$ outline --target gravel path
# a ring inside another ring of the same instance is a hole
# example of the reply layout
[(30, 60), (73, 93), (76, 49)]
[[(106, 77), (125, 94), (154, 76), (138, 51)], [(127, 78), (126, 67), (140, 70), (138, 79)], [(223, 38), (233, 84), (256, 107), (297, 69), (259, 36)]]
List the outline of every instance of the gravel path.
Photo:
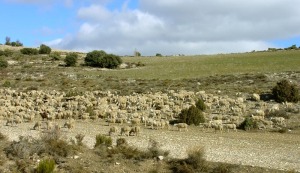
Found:
[[(293, 170), (300, 171), (300, 137), (299, 133), (288, 133), (284, 134), (265, 132), (246, 132), (242, 131), (234, 132), (215, 133), (211, 131), (202, 132), (200, 128), (196, 127), (190, 127), (188, 132), (179, 132), (174, 129), (166, 130), (162, 130), (142, 129), (141, 135), (137, 137), (126, 137), (129, 143), (142, 149), (148, 148), (149, 139), (153, 139), (159, 143), (162, 149), (170, 151), (170, 157), (183, 158), (187, 156), (186, 152), (187, 150), (197, 146), (202, 146), (205, 148), (207, 160), (219, 162), (223, 162), (271, 168), (283, 170)], [(88, 147), (92, 148), (95, 142), (95, 136), (98, 134), (107, 134), (109, 128), (105, 123), (98, 121), (94, 122), (86, 121), (87, 122), (77, 121), (74, 129), (69, 130), (63, 128), (62, 131), (66, 139), (72, 138), (76, 135), (80, 133), (85, 135), (84, 142)], [(8, 136), (10, 140), (18, 140), (18, 135), (38, 137), (43, 130), (39, 131), (31, 130), (33, 123), (25, 123), (21, 124), (16, 127), (5, 126), (5, 122), (0, 120), (0, 132)], [(58, 121), (61, 126), (64, 121)], [(114, 141), (119, 136), (113, 136)]]

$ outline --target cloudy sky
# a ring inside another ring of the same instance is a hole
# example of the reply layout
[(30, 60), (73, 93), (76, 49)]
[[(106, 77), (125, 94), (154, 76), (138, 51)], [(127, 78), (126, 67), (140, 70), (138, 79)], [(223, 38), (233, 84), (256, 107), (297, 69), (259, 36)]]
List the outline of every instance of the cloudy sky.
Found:
[(191, 55), (200, 54), (209, 54), (239, 52), (243, 52), (255, 50), (262, 50), (272, 47), (288, 47), (294, 44), (300, 47), (300, 0), (294, 0), (0, 0), (0, 14), (1, 18), (0, 37), (0, 43), (4, 44), (6, 35), (10, 37), (12, 41), (19, 40), (26, 46), (38, 47), (42, 42), (54, 48), (88, 52), (92, 50), (104, 50), (109, 53), (121, 55), (132, 55), (135, 49), (143, 55), (153, 55), (160, 53), (164, 55), (181, 54)]

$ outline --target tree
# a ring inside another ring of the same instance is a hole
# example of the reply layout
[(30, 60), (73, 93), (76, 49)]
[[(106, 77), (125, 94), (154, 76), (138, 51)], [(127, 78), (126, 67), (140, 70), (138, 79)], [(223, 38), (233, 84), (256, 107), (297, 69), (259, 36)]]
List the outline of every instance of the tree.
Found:
[(39, 50), (39, 54), (50, 54), (51, 52), (51, 48), (50, 47), (43, 44), (41, 44)]
[(64, 61), (65, 61), (67, 67), (68, 65), (68, 67), (71, 66), (76, 66), (77, 60), (78, 58), (78, 54), (76, 53), (69, 53), (66, 57)]
[(113, 68), (117, 68), (122, 62), (121, 58), (119, 56), (111, 54), (106, 54), (106, 52), (102, 50), (99, 51), (95, 50), (93, 51), (88, 53), (85, 58), (85, 64), (88, 66), (104, 68), (108, 68), (112, 69)]
[(162, 57), (162, 54), (158, 53), (156, 53), (156, 57)]
[(11, 41), (10, 43), (11, 39), (11, 38), (7, 36), (5, 39), (5, 45), (11, 45)]

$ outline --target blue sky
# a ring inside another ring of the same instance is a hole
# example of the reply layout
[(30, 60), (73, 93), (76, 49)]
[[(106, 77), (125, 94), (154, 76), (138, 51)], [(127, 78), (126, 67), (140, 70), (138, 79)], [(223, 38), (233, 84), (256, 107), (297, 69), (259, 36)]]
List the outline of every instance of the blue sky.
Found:
[(0, 14), (1, 18), (0, 37), (0, 43), (4, 43), (6, 35), (10, 37), (12, 41), (20, 40), (25, 46), (36, 47), (43, 43), (55, 48), (88, 52), (92, 50), (100, 50), (121, 55), (131, 55), (136, 48), (143, 55), (154, 55), (159, 52), (164, 55), (177, 54), (206, 54), (240, 52), (256, 50), (263, 50), (269, 47), (288, 47), (294, 44), (300, 47), (300, 1), (296, 0), (249, 0), (184, 0), (82, 0), (0, 0)]

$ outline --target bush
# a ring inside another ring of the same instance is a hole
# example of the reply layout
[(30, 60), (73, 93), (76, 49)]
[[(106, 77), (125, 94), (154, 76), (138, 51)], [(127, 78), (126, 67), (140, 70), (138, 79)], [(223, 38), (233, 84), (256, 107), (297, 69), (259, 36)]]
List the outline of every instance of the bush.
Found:
[(52, 59), (53, 61), (57, 61), (61, 59), (61, 56), (59, 52), (54, 52), (49, 55)]
[(111, 137), (107, 137), (103, 135), (99, 134), (100, 135), (96, 135), (96, 142), (94, 146), (95, 147), (102, 146), (100, 145), (108, 146), (106, 147), (112, 146), (112, 139)]
[(0, 69), (3, 69), (8, 67), (8, 63), (6, 59), (5, 61), (5, 59), (0, 57)]
[(9, 49), (5, 49), (4, 51), (2, 50), (0, 50), (0, 56), (4, 56), (8, 57), (12, 55), (13, 53), (13, 51)]
[(41, 44), (39, 50), (39, 54), (50, 54), (51, 52), (51, 48), (50, 47), (43, 44)]
[(106, 54), (106, 52), (102, 51), (95, 51), (97, 50), (90, 52), (86, 55), (85, 60), (85, 64), (88, 66), (104, 68), (111, 68), (109, 69), (117, 68), (122, 62), (122, 61), (120, 57), (112, 54)]
[(78, 57), (78, 54), (76, 53), (69, 53), (66, 57), (64, 61), (65, 61), (66, 65), (66, 66), (70, 67), (71, 66), (76, 66), (77, 61)]
[(278, 103), (285, 102), (293, 102), (297, 103), (300, 99), (299, 90), (295, 84), (293, 84), (287, 80), (281, 80), (283, 81), (279, 81), (276, 86), (272, 89), (272, 93), (274, 97), (275, 101), (280, 102)]
[(180, 118), (181, 122), (187, 123), (189, 125), (193, 124), (195, 125), (199, 125), (200, 123), (204, 123), (205, 121), (204, 116), (200, 109), (199, 109), (194, 106), (192, 106), (188, 109), (183, 109), (179, 115), (179, 120)]
[(52, 159), (47, 159), (40, 161), (37, 167), (36, 172), (39, 173), (53, 173), (53, 172), (55, 168), (55, 161)]
[(36, 49), (34, 48), (24, 48), (20, 50), (21, 53), (27, 55), (36, 55), (40, 52)]
[(240, 124), (239, 129), (242, 129), (247, 131), (257, 127), (257, 124), (252, 118), (248, 117)]
[(196, 103), (196, 107), (202, 111), (205, 111), (206, 110), (206, 106), (203, 100), (201, 99), (199, 99)]

